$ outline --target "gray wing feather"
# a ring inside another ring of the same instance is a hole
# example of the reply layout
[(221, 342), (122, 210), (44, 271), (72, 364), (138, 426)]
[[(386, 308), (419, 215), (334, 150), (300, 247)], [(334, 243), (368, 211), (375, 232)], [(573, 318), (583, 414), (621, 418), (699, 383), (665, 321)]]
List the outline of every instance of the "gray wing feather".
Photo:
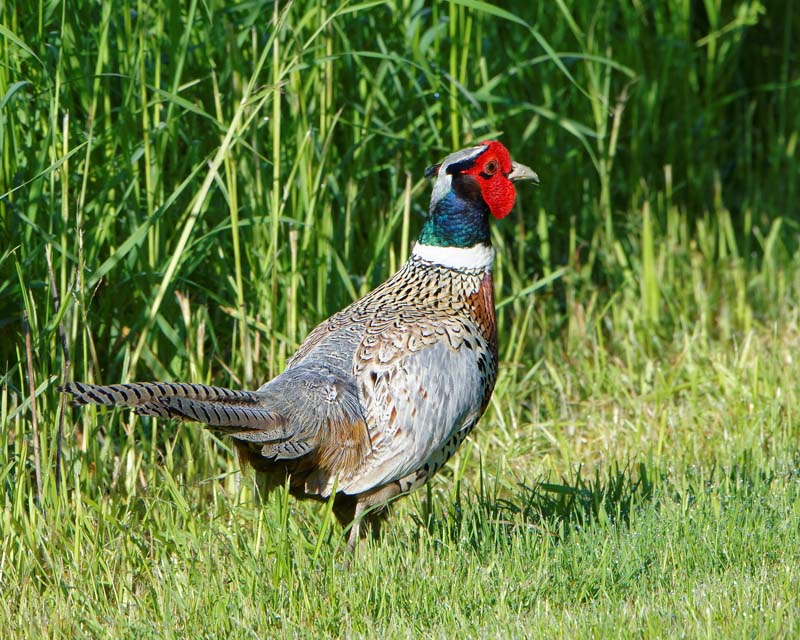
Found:
[(339, 489), (353, 495), (400, 479), (417, 470), (458, 430), (475, 422), (484, 408), (485, 384), (473, 353), (465, 349), (455, 350), (442, 340), (428, 347), (397, 359), (385, 365), (374, 361), (359, 378), (359, 390), (366, 420), (372, 434), (372, 452), (359, 474), (340, 479)]

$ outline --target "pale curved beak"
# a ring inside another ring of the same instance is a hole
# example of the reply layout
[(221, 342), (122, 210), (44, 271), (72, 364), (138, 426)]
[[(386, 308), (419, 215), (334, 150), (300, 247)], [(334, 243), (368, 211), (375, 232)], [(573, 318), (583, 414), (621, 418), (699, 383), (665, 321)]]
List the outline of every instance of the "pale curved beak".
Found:
[(524, 165), (512, 161), (512, 170), (507, 176), (512, 182), (529, 180), (538, 185), (540, 183), (538, 175), (530, 168)]

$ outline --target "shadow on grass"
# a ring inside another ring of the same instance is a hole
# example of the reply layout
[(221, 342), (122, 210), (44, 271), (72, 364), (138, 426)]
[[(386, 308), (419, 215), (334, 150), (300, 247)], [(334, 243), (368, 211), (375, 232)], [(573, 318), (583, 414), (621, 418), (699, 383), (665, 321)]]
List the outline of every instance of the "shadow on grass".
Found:
[(607, 471), (586, 479), (578, 468), (572, 477), (556, 483), (545, 480), (531, 484), (522, 482), (511, 488), (502, 487), (481, 469), (480, 484), (476, 491), (457, 484), (449, 504), (442, 506), (442, 500), (435, 500), (429, 485), (427, 500), (421, 501), (419, 511), (412, 516), (420, 528), (421, 536), (425, 532), (436, 542), (467, 544), (478, 550), (507, 543), (522, 530), (530, 530), (563, 541), (572, 533), (593, 526), (629, 526), (633, 515), (643, 508), (658, 508), (661, 502), (670, 501), (687, 510), (700, 507), (711, 498), (722, 506), (738, 500), (757, 500), (772, 491), (776, 483), (796, 481), (800, 474), (800, 454), (795, 456), (794, 463), (763, 466), (751, 452), (746, 452), (731, 466), (689, 467), (678, 473), (661, 469), (654, 470), (643, 463), (621, 467), (613, 464)]
[(421, 503), (420, 511), (412, 516), (421, 529), (436, 540), (467, 542), (478, 548), (484, 548), (487, 540), (511, 539), (521, 528), (538, 530), (541, 534), (565, 538), (574, 530), (589, 526), (595, 522), (628, 524), (632, 513), (636, 508), (653, 500), (653, 481), (645, 464), (641, 463), (633, 467), (613, 467), (604, 474), (597, 472), (593, 478), (584, 478), (579, 468), (572, 479), (562, 479), (561, 483), (543, 481), (532, 484), (520, 483), (510, 492), (504, 489), (502, 497), (495, 482), (490, 487), (482, 470), (479, 491), (464, 490), (460, 484), (456, 486), (452, 503), (446, 511), (438, 509), (429, 487), (427, 499)]

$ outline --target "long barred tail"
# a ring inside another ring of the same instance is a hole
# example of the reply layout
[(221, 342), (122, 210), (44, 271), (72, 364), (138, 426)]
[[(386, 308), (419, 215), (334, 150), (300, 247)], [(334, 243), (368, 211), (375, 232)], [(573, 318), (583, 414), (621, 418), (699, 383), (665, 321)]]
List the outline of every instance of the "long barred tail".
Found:
[(71, 394), (75, 405), (95, 404), (133, 407), (136, 413), (140, 415), (196, 421), (222, 430), (249, 427), (260, 429), (274, 428), (283, 422), (281, 416), (264, 407), (263, 400), (257, 393), (191, 383), (131, 383), (103, 386), (77, 382), (69, 382), (58, 388), (62, 392)]

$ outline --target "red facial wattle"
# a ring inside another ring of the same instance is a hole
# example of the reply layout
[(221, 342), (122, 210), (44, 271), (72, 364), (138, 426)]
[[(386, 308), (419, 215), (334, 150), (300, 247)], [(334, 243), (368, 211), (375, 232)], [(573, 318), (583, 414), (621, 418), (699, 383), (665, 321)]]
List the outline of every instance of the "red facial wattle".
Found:
[(508, 150), (500, 143), (496, 141), (486, 141), (487, 148), (476, 160), (474, 166), (463, 172), (474, 177), (480, 188), (484, 199), (495, 219), (501, 219), (508, 215), (514, 206), (516, 193), (514, 185), (507, 177), (512, 170), (512, 162)]

